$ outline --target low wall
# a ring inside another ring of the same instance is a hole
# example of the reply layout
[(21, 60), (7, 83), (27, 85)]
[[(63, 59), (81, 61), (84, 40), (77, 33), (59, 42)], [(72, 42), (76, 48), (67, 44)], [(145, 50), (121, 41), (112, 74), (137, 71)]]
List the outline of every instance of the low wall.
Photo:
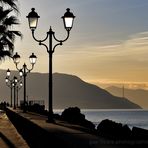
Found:
[(48, 146), (48, 147), (50, 146), (56, 148), (62, 147), (67, 148), (69, 147), (64, 143), (58, 139), (53, 136), (52, 134), (35, 124), (29, 120), (23, 117), (9, 109), (7, 109), (6, 112), (7, 115), (10, 120), (16, 128), (18, 131), (26, 141), (30, 147), (37, 148), (44, 148)]

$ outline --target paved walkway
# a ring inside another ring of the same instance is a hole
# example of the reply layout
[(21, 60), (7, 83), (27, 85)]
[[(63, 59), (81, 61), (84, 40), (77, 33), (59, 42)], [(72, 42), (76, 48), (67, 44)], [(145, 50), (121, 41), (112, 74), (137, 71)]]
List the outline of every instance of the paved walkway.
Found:
[(0, 148), (29, 148), (29, 146), (27, 144), (17, 131), (13, 125), (9, 120), (7, 117), (7, 114), (6, 116), (5, 112), (0, 111)]
[[(111, 142), (94, 135), (87, 132), (81, 127), (69, 124), (64, 122), (58, 121), (56, 120), (55, 124), (51, 123), (47, 123), (47, 117), (45, 116), (33, 113), (23, 113), (22, 111), (18, 110), (12, 110), (12, 112), (16, 112), (17, 113), (15, 121), (16, 122), (18, 123), (19, 118), (24, 122), (20, 122), (26, 125), (25, 126), (21, 124), (17, 124), (21, 129), (23, 128), (24, 137), (30, 146), (34, 148), (47, 148), (45, 147), (58, 148), (62, 147), (65, 148), (124, 148), (128, 148), (128, 146), (115, 144), (109, 143), (105, 143), (107, 142)], [(15, 117), (12, 115), (14, 120)], [(27, 121), (25, 120), (28, 119)]]
[[(96, 136), (85, 132), (85, 128), (84, 131), (80, 128), (83, 128), (81, 127), (76, 126), (75, 128), (73, 124), (73, 126), (67, 123), (62, 122), (57, 120), (55, 124), (45, 122), (47, 121), (47, 117), (42, 115), (40, 115), (33, 113), (22, 113), (24, 112), (18, 110), (14, 111), (16, 112), (25, 118), (29, 119), (32, 122), (42, 128), (49, 132), (52, 136), (53, 137), (55, 137), (55, 139), (60, 139), (61, 141), (65, 141), (70, 147), (81, 148), (83, 147), (88, 148), (86, 147), (93, 148), (98, 148), (100, 144), (100, 138)], [(82, 130), (79, 130), (80, 129)]]

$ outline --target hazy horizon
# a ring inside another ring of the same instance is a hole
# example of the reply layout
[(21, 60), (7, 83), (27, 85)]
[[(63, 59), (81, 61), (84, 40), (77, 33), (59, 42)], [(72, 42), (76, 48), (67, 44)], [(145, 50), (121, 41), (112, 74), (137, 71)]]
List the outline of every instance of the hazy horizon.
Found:
[[(92, 80), (88, 80), (82, 79), (84, 78), (77, 75), (74, 76), (76, 76), (83, 80), (84, 81), (92, 84), (97, 85), (97, 86), (102, 88), (105, 89), (109, 87), (114, 86), (119, 88), (123, 88), (124, 85), (124, 89), (125, 88), (133, 90), (139, 89), (148, 90), (147, 85), (142, 83), (140, 83), (134, 82), (136, 83), (130, 82), (126, 82), (128, 83), (124, 82), (124, 83), (120, 82), (116, 83), (118, 82), (106, 82), (108, 81), (104, 82), (99, 81), (101, 82), (90, 81)], [(31, 73), (35, 73), (48, 74), (48, 72), (44, 72), (36, 71), (37, 72), (32, 71)], [(56, 72), (52, 73), (54, 74), (57, 73), (64, 74), (75, 75), (72, 73)], [(1, 70), (7, 71), (7, 69), (0, 69)], [(17, 70), (15, 69), (11, 71), (16, 71), (17, 73)]]

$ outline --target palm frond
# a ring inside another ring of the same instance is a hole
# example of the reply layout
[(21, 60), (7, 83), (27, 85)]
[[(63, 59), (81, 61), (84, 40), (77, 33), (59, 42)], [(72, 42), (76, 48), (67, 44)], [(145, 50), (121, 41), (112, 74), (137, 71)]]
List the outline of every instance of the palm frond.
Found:
[(3, 21), (3, 24), (7, 26), (11, 26), (14, 25), (19, 24), (18, 20), (15, 16), (11, 16), (7, 18)]
[(4, 59), (6, 56), (11, 57), (12, 53), (8, 51), (6, 51), (0, 50), (0, 60)]
[(4, 32), (6, 32), (6, 27), (4, 25), (0, 25), (0, 36), (3, 35)]
[(14, 43), (16, 36), (17, 36), (21, 37), (22, 40), (22, 36), (22, 35), (20, 31), (8, 31), (6, 32), (5, 33), (5, 37), (6, 35), (8, 39), (11, 40), (12, 43)]
[(19, 0), (0, 0), (0, 4), (1, 3), (7, 4), (11, 7), (17, 12), (19, 12), (18, 8), (16, 4), (16, 2)]
[(5, 33), (5, 34), (10, 41), (11, 39), (12, 44), (13, 43), (15, 39), (15, 35), (9, 31)]
[(13, 34), (18, 36), (22, 38), (23, 36), (21, 32), (19, 31), (8, 31), (11, 32)]
[(14, 47), (14, 43), (13, 45), (14, 39), (12, 39), (12, 40), (7, 37), (9, 36), (5, 37), (7, 36), (5, 36), (1, 37), (0, 41), (1, 39), (1, 44), (6, 45), (8, 46), (8, 50), (11, 51), (13, 51)]
[(0, 7), (0, 21), (2, 21), (7, 17), (10, 12), (12, 12), (12, 9), (8, 9), (4, 10), (3, 8), (1, 9)]
[(6, 56), (11, 57), (12, 57), (13, 51), (11, 50), (7, 50), (3, 47), (5, 47), (3, 43), (1, 41), (0, 43), (0, 60), (5, 60), (5, 58)]
[(18, 13), (19, 13), (19, 8), (18, 10), (17, 4), (18, 0), (0, 0), (0, 60), (4, 59), (4, 61), (6, 56), (7, 56), (11, 57), (13, 53), (14, 47), (14, 43), (16, 36), (18, 36), (22, 38), (22, 35), (20, 31), (17, 31), (11, 30), (13, 25), (18, 25), (19, 23), (19, 22), (16, 16), (11, 15), (11, 13), (13, 10)]

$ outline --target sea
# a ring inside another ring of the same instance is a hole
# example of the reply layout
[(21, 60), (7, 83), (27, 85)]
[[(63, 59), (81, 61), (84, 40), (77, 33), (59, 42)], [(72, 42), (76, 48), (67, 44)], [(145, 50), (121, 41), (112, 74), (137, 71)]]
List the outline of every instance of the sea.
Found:
[[(118, 123), (122, 123), (123, 125), (127, 124), (132, 130), (132, 127), (139, 127), (148, 130), (148, 110), (139, 109), (133, 110), (135, 109), (128, 110), (114, 109), (101, 110), (103, 109), (81, 109), (81, 113), (84, 114), (86, 119), (94, 123), (96, 126), (97, 127), (100, 122), (105, 119), (109, 119)], [(63, 110), (61, 110), (57, 109), (59, 110), (54, 110), (55, 113), (61, 114)]]

